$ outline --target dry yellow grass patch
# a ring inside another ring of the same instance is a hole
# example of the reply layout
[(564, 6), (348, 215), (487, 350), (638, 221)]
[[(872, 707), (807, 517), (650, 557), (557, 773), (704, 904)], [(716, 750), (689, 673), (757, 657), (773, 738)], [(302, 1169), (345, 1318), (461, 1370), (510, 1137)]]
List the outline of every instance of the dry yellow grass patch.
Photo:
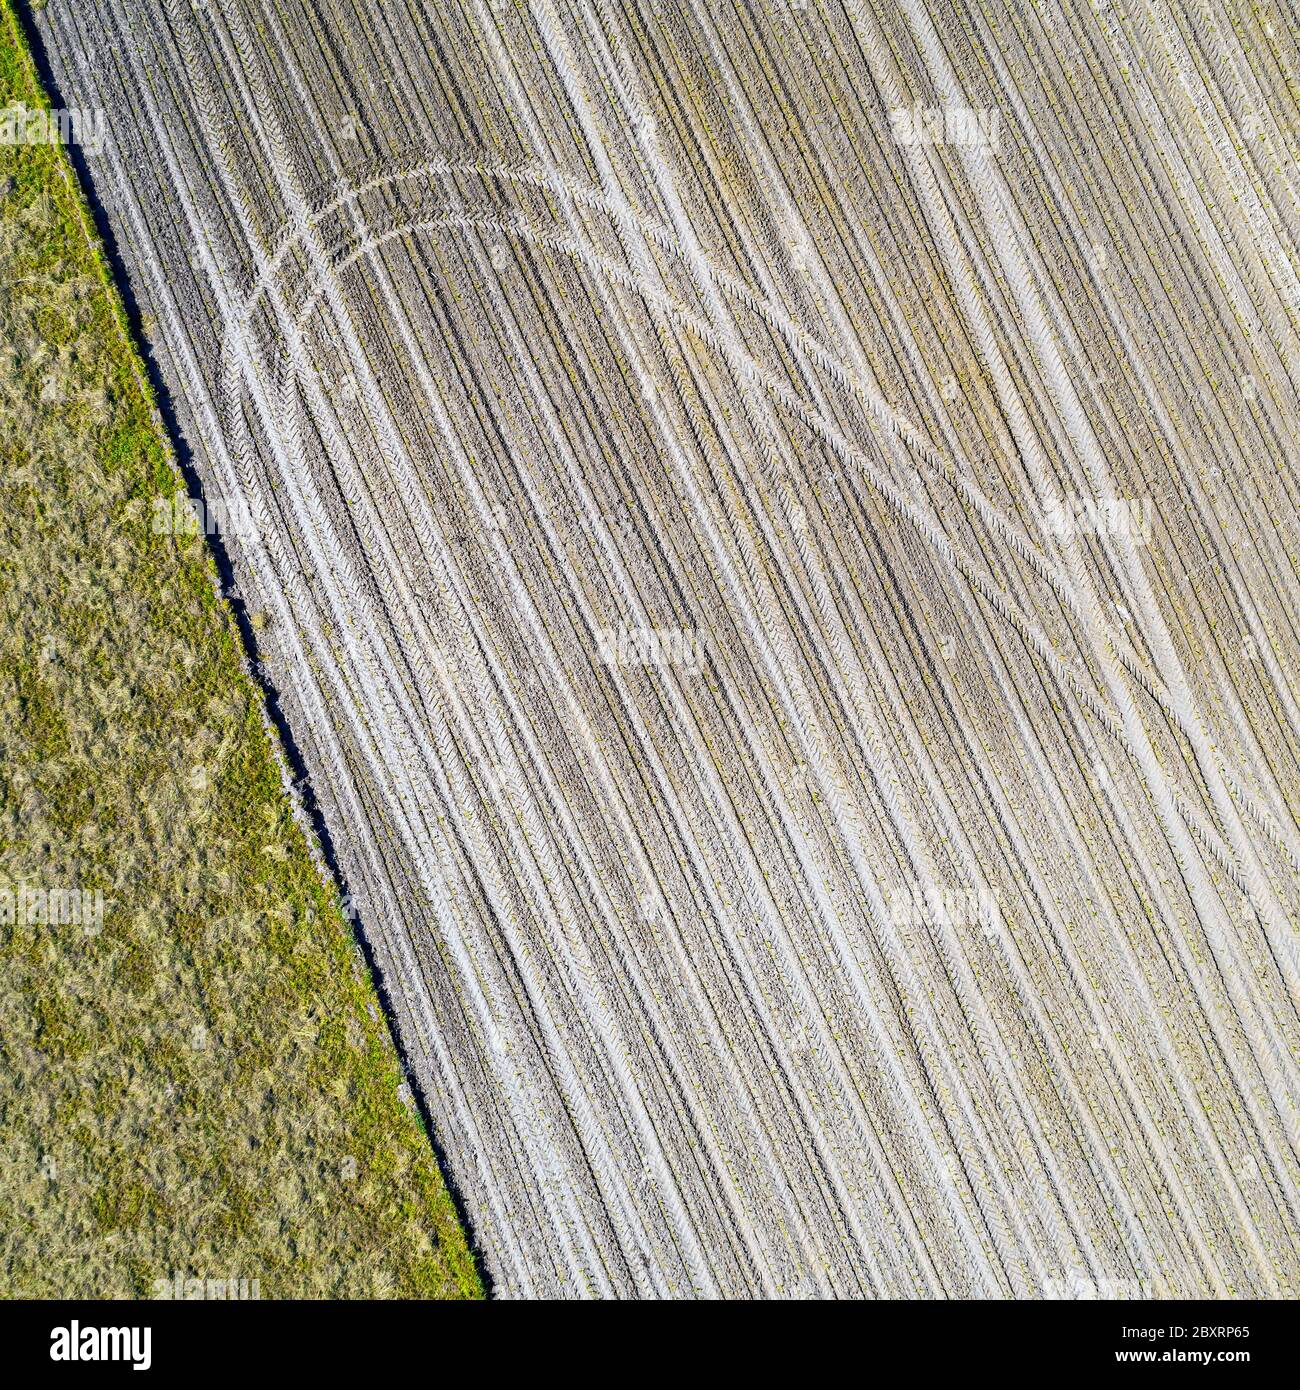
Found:
[[(215, 591), (213, 560), (200, 538), (153, 534), (152, 501), (178, 488), (110, 285), (61, 149), (38, 146), (0, 149), (0, 684), (0, 887), (7, 890), (0, 936), (1, 1291), (8, 1296), (149, 1296), (160, 1278), (255, 1278), (261, 1296), (478, 1296), (481, 1285), (421, 1123), (399, 1094), (400, 1070), (374, 991), (333, 892), (322, 882), (285, 794), (253, 686), (242, 672), (230, 618)], [(0, 104), (44, 102), (9, 5), (0, 16)]]

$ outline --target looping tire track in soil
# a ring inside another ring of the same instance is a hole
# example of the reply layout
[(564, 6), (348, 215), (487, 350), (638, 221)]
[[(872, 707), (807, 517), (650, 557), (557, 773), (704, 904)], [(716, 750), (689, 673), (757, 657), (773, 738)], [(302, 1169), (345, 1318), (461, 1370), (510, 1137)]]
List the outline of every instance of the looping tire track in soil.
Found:
[[(1039, 1295), (1066, 1291), (1291, 1294), (1300, 1286), (1298, 1129), (1296, 496), (1286, 451), (1297, 425), (1294, 31), (1227, 6), (1258, 41), (1245, 45), (1224, 17), (1151, 5), (1006, 14), (974, 6), (573, 4), (157, 5), (115, 0), (38, 19), (64, 99), (107, 110), (111, 143), (90, 165), (206, 490), (251, 508), (257, 535), (229, 545), (275, 681), (398, 1014), (403, 1040), (498, 1291), (510, 1295)], [(997, 111), (998, 149), (900, 146), (888, 110), (920, 102)], [(1052, 532), (1043, 516), (1074, 497), (1149, 502), (1150, 537)]]

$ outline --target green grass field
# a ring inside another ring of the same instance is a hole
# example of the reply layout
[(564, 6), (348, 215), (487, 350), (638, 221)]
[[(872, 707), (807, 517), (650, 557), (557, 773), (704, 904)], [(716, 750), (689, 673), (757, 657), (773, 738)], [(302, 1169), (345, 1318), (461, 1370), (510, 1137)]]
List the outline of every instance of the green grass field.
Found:
[[(0, 935), (0, 1293), (10, 1296), (150, 1296), (158, 1279), (255, 1279), (260, 1296), (480, 1297), (480, 1281), (417, 1113), (401, 1098), (398, 1061), (359, 948), (294, 819), (205, 541), (153, 533), (153, 502), (180, 487), (112, 284), (63, 150), (56, 145), (0, 147), (0, 881), (5, 909)], [(45, 105), (32, 63), (8, 0), (0, 0), (0, 104)], [(63, 922), (69, 901), (85, 908), (81, 922)], [(49, 890), (68, 890), (58, 911)]]

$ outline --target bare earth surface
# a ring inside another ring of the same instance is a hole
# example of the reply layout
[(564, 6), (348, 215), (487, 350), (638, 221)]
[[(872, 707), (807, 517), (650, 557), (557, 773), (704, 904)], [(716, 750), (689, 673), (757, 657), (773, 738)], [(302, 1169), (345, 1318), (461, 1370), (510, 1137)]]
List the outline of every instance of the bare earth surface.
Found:
[[(1300, 828), (1296, 437), (1300, 421), (1300, 29), (1285, 8), (1242, 3), (948, 4), (936, 0), (407, 2), (53, 0), (36, 19), (63, 102), (106, 111), (108, 140), (87, 162), (211, 502), (249, 509), (229, 539), (265, 650), (498, 1294), (589, 1295), (1300, 1294)], [(895, 110), (920, 106), (981, 113), (980, 129), (909, 141)]]

